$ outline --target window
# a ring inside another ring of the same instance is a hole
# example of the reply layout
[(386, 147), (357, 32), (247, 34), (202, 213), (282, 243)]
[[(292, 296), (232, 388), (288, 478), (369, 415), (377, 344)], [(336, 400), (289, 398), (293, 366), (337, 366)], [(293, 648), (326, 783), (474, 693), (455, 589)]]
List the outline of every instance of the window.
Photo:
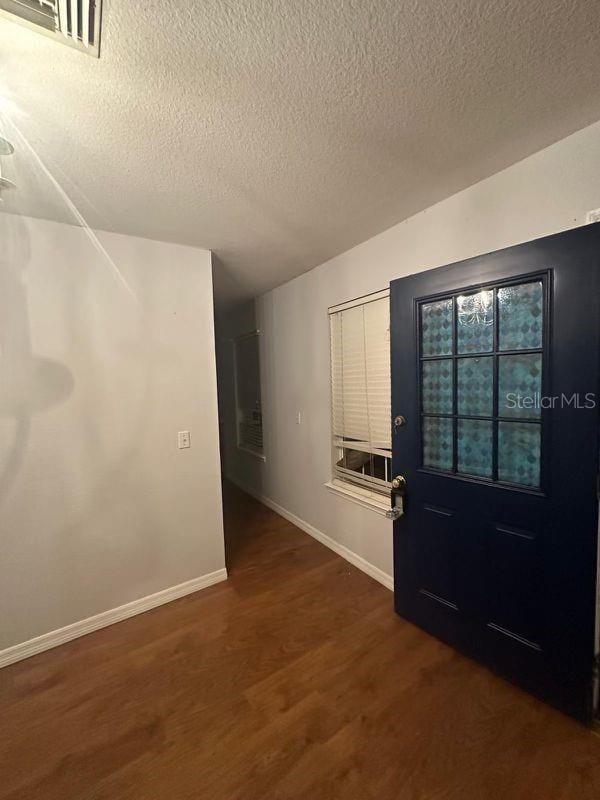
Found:
[(264, 459), (260, 377), (259, 332), (255, 331), (237, 338), (233, 341), (234, 351), (234, 365), (237, 441), (238, 448)]
[(385, 290), (329, 309), (331, 358), (333, 486), (353, 491), (361, 497), (387, 504), (391, 478), (391, 418), (390, 333), (389, 291)]
[(480, 480), (536, 489), (541, 488), (542, 476), (541, 442), (543, 425), (540, 401), (544, 374), (545, 280), (545, 276), (525, 280), (521, 279), (474, 292), (456, 293), (446, 298), (420, 301), (421, 464), (427, 470), (442, 471)]

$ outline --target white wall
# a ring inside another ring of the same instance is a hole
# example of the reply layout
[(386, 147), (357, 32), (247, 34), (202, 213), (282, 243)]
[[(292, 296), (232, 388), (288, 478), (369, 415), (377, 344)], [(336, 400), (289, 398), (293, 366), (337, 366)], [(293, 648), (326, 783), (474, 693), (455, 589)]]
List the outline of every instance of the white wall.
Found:
[[(208, 251), (113, 234), (87, 232), (81, 228), (0, 213), (0, 649), (224, 568), (214, 343), (211, 257)], [(176, 448), (177, 430), (191, 430), (192, 446), (188, 451)]]
[[(385, 518), (332, 494), (323, 486), (330, 477), (330, 424), (328, 307), (386, 287), (392, 279), (584, 224), (587, 210), (600, 207), (600, 122), (585, 129), (434, 206), (259, 298), (256, 304), (257, 323), (262, 332), (263, 374), (263, 399), (266, 461), (264, 465), (231, 447), (231, 417), (224, 419), (228, 441), (225, 454), (226, 475), (270, 499), (391, 576), (392, 570), (392, 525)], [(234, 314), (222, 327), (225, 332), (236, 328)], [(302, 412), (302, 425), (293, 423), (297, 410)], [(229, 369), (224, 362), (219, 370)]]

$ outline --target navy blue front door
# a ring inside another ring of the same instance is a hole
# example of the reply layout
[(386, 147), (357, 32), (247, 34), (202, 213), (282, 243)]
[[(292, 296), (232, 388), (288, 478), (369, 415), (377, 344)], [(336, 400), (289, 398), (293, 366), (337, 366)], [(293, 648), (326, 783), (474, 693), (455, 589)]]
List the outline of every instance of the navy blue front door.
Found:
[(405, 515), (394, 523), (395, 606), (398, 613), (525, 688), (582, 720), (590, 720), (592, 707), (598, 502), (598, 437), (600, 373), (600, 225), (592, 225), (397, 280), (391, 283), (392, 413), (406, 421), (393, 430), (393, 473), (406, 478)]

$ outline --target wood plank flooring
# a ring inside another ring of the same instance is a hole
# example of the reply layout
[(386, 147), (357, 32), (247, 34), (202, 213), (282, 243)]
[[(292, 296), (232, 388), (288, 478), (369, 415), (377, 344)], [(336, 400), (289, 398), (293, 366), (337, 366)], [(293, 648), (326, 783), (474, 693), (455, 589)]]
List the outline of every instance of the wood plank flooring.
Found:
[(395, 615), (390, 592), (280, 517), (232, 487), (225, 488), (229, 580), (0, 671), (0, 799), (7, 800), (282, 800), (286, 799), (403, 800), (588, 800), (600, 798), (600, 738), (451, 650)]

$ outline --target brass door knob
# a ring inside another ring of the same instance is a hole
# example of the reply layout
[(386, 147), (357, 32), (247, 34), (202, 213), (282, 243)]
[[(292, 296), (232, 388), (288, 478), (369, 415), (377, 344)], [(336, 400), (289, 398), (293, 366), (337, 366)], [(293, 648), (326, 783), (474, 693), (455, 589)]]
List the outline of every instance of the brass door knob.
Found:
[(397, 475), (399, 476), (394, 477), (391, 484), (394, 491), (401, 494), (405, 493), (406, 487), (406, 479), (401, 475)]

